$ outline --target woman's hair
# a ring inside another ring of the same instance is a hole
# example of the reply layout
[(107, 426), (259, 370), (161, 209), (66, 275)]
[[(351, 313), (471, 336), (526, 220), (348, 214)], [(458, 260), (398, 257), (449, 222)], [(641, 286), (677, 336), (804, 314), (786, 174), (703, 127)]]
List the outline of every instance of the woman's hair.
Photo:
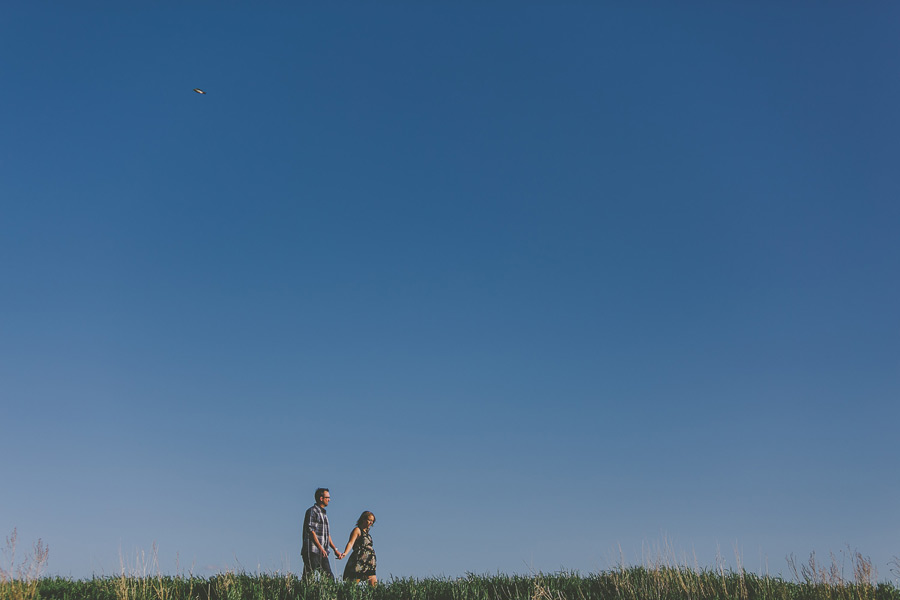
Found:
[(368, 518), (372, 517), (374, 525), (375, 518), (373, 513), (369, 511), (364, 511), (360, 516), (357, 522), (357, 526), (361, 529), (365, 529), (368, 525)]

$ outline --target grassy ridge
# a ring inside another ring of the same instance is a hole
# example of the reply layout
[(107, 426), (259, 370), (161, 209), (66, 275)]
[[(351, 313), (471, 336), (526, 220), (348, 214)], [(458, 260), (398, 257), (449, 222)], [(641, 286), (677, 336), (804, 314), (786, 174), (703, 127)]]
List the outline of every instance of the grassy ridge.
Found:
[(294, 575), (227, 573), (208, 578), (158, 575), (145, 577), (124, 576), (75, 580), (60, 578), (44, 578), (37, 581), (33, 596), (19, 594), (10, 587), (10, 581), (0, 585), (0, 600), (367, 600), (572, 600), (591, 599), (614, 600), (900, 600), (900, 589), (890, 583), (815, 581), (790, 582), (778, 577), (756, 575), (741, 571), (705, 571), (676, 567), (630, 567), (591, 575), (563, 574), (524, 576), (469, 576), (458, 579), (393, 579), (373, 589), (365, 586), (324, 581), (302, 581)]
[[(396, 578), (380, 583), (377, 587), (324, 580), (302, 580), (292, 573), (265, 573), (225, 572), (207, 578), (179, 575), (164, 575), (159, 568), (155, 545), (148, 563), (143, 553), (139, 557), (140, 568), (129, 572), (123, 567), (122, 575), (81, 580), (41, 576), (49, 551), (39, 539), (32, 553), (16, 561), (16, 533), (14, 529), (3, 554), (9, 561), (0, 565), (0, 600), (587, 600), (900, 600), (900, 588), (890, 583), (876, 583), (872, 562), (857, 552), (849, 552), (849, 564), (839, 562), (833, 554), (830, 565), (818, 563), (813, 553), (807, 563), (798, 565), (792, 556), (788, 560), (795, 581), (788, 581), (778, 576), (756, 575), (741, 569), (729, 569), (719, 560), (715, 569), (681, 566), (674, 561), (669, 551), (659, 553), (655, 560), (643, 566), (624, 566), (588, 575), (572, 573), (485, 576), (470, 574), (463, 578)], [(900, 559), (894, 559), (895, 572), (900, 575)]]

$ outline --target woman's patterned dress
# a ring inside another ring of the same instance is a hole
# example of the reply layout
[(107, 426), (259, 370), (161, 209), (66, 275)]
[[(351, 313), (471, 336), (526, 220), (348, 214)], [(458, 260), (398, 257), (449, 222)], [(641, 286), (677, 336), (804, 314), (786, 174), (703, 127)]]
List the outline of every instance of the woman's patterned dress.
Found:
[(370, 576), (376, 575), (376, 557), (371, 536), (369, 532), (361, 529), (360, 534), (355, 541), (343, 573), (343, 580), (360, 580), (365, 579)]

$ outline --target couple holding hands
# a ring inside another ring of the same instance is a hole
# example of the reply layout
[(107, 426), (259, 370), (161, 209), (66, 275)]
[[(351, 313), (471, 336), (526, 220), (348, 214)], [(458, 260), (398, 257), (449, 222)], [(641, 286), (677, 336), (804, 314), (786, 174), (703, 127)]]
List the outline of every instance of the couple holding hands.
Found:
[(307, 577), (317, 570), (333, 578), (328, 556), (328, 547), (334, 550), (337, 559), (341, 559), (351, 552), (343, 572), (343, 580), (358, 581), (366, 580), (373, 586), (377, 585), (376, 570), (376, 558), (369, 529), (375, 524), (375, 516), (369, 511), (363, 511), (352, 531), (344, 552), (339, 552), (331, 539), (330, 530), (326, 509), (330, 501), (330, 491), (326, 488), (318, 488), (315, 492), (315, 504), (306, 511), (303, 525), (301, 554), (304, 564), (303, 576)]

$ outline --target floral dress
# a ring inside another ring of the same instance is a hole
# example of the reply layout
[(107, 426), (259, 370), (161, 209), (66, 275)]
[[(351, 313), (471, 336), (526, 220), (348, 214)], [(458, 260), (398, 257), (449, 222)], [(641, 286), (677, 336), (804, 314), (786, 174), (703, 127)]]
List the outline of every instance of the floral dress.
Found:
[(343, 573), (343, 580), (360, 580), (376, 574), (376, 557), (371, 536), (368, 531), (360, 529), (360, 534), (355, 541)]

